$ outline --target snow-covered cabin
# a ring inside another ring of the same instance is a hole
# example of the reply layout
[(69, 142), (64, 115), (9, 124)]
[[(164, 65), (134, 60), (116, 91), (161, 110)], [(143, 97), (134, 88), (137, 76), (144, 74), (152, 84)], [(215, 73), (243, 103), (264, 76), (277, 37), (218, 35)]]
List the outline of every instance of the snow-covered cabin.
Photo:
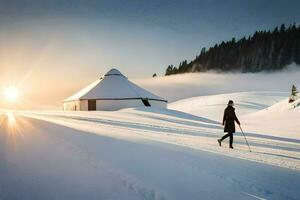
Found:
[(64, 100), (64, 110), (69, 111), (75, 111), (80, 110), (84, 111), (101, 110), (118, 110), (124, 108), (139, 107), (144, 106), (148, 106), (160, 108), (166, 108), (168, 101), (138, 86), (127, 79), (121, 72), (116, 69), (111, 69), (102, 77), (98, 80), (92, 83), (85, 88), (68, 98)]

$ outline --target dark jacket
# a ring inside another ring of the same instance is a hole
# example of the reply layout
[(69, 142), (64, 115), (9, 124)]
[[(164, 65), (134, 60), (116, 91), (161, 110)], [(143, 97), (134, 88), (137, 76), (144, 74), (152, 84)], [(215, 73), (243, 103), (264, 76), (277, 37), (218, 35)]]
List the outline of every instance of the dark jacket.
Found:
[(235, 120), (239, 125), (240, 123), (237, 117), (236, 116), (235, 112), (235, 108), (234, 108), (231, 106), (227, 106), (227, 107), (224, 112), (223, 121), (223, 125), (225, 125), (224, 130), (224, 132), (233, 133), (235, 132), (235, 122), (234, 124)]

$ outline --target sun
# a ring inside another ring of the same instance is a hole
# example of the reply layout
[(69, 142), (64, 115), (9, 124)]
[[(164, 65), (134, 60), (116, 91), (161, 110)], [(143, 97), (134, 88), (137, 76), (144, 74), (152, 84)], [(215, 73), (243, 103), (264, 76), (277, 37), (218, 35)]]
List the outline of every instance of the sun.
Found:
[(17, 100), (18, 96), (18, 91), (16, 87), (12, 86), (9, 87), (4, 90), (4, 95), (7, 101), (13, 102)]

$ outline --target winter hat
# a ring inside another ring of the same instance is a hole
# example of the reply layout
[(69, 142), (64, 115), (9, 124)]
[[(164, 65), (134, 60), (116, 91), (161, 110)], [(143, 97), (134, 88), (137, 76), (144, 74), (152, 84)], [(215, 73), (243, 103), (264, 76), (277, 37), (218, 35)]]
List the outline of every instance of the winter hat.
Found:
[(226, 105), (234, 106), (234, 104), (233, 100), (229, 100), (228, 104)]

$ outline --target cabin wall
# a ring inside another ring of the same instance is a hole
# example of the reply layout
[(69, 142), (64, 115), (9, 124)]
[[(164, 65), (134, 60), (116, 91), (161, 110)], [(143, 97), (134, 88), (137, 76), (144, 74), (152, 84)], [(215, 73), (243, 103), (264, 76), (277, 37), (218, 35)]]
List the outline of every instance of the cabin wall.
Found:
[(141, 100), (137, 99), (138, 100), (97, 100), (96, 103), (96, 108), (97, 110), (101, 110), (112, 111), (121, 109), (126, 108), (139, 107), (144, 106)]
[(80, 110), (83, 111), (88, 111), (88, 100), (80, 100)]
[(64, 102), (64, 106), (63, 110), (66, 111), (79, 111), (80, 109), (80, 102), (78, 101), (70, 101), (68, 102)]
[[(96, 110), (113, 111), (126, 108), (145, 107), (141, 99), (134, 99), (132, 100), (96, 100)], [(78, 101), (74, 101), (66, 102), (64, 104), (64, 111), (79, 111), (77, 110), (84, 111), (88, 111), (88, 100), (82, 100)], [(167, 102), (149, 100), (151, 107), (158, 108), (163, 108), (163, 109), (167, 107)]]
[[(97, 100), (96, 103), (96, 108), (97, 110), (101, 110), (112, 111), (126, 108), (145, 107), (141, 99), (136, 99), (132, 100)], [(150, 106), (156, 108), (160, 108), (164, 109), (167, 107), (167, 103), (162, 101), (157, 101), (149, 100)]]

